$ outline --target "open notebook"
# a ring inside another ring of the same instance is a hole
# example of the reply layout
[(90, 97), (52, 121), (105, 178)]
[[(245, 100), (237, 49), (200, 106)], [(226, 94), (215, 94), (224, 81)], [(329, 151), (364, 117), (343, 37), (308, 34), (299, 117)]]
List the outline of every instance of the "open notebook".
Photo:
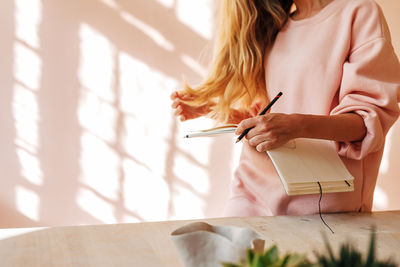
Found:
[(280, 177), (287, 194), (290, 195), (315, 194), (320, 193), (319, 181), (323, 193), (346, 192), (354, 190), (354, 178), (348, 171), (338, 155), (334, 146), (333, 142), (325, 140), (300, 138), (291, 141), (285, 145), (281, 147), (267, 152), (275, 167)]
[[(354, 190), (354, 178), (348, 171), (338, 155), (333, 142), (325, 140), (313, 139), (299, 138), (289, 142), (281, 147), (267, 152), (275, 167), (280, 177), (285, 190), (288, 195), (316, 194), (320, 193), (319, 183), (323, 193), (346, 192)], [(235, 132), (237, 125), (233, 124), (230, 124), (203, 130), (193, 131), (186, 133), (185, 138), (212, 136)]]
[(184, 138), (203, 137), (210, 137), (222, 134), (229, 133), (234, 133), (237, 127), (237, 125), (235, 124), (228, 124), (220, 126), (219, 126), (208, 129), (194, 131), (190, 131), (185, 134), (184, 137)]

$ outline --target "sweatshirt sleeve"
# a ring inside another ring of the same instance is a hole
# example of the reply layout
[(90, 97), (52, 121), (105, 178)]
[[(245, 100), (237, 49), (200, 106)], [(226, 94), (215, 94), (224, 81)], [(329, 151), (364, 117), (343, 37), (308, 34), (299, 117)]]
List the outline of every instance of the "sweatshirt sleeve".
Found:
[[(331, 115), (346, 113), (355, 113), (359, 115), (363, 118), (366, 129), (366, 134), (362, 140), (351, 142), (336, 142), (339, 155), (349, 158), (356, 159), (361, 159), (370, 153), (378, 151), (382, 149), (384, 145), (385, 136), (400, 114), (398, 102), (400, 102), (400, 65), (398, 59), (390, 42), (390, 35), (387, 30), (385, 34), (385, 24), (380, 13), (380, 9), (376, 5), (368, 8), (374, 9), (369, 12), (363, 12), (369, 15), (354, 20), (353, 29), (353, 48), (349, 54), (347, 61), (343, 64), (343, 71), (341, 85), (339, 91), (339, 104), (331, 111)], [(371, 38), (371, 34), (375, 34), (378, 31), (377, 37)]]

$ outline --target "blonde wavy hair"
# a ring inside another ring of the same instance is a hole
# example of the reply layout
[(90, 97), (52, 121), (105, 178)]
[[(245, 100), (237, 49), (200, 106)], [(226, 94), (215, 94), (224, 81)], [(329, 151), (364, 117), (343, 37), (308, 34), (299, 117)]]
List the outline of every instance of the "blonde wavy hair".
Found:
[(185, 81), (184, 92), (194, 96), (192, 100), (184, 101), (189, 105), (194, 106), (211, 105), (210, 116), (218, 121), (223, 122), (228, 122), (231, 108), (237, 108), (242, 111), (248, 110), (254, 101), (261, 100), (268, 102), (265, 85), (264, 62), (264, 54), (267, 48), (272, 45), (278, 32), (285, 24), (289, 15), (293, 0), (223, 0), (220, 7), (221, 17), (213, 61), (208, 75), (202, 84), (196, 87), (191, 87)]

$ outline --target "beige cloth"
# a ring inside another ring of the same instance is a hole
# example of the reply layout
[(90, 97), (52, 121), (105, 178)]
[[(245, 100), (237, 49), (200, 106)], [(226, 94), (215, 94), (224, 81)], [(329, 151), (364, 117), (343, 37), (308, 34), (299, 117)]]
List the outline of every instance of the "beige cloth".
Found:
[(264, 250), (264, 242), (259, 235), (250, 229), (237, 227), (223, 226), (215, 226), (202, 222), (197, 222), (189, 224), (177, 229), (171, 233), (171, 237), (176, 247), (183, 262), (186, 267), (212, 267), (216, 266), (221, 267), (222, 262), (238, 263), (242, 259), (246, 259), (246, 250), (252, 248), (258, 252)]

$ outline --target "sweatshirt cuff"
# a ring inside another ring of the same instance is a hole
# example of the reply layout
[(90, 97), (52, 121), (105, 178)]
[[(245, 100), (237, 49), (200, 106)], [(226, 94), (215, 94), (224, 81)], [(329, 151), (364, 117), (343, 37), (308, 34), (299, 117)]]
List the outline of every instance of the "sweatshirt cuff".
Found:
[(355, 141), (349, 142), (335, 141), (336, 147), (339, 155), (351, 159), (360, 160), (370, 153), (375, 152), (383, 148), (384, 144), (384, 135), (380, 121), (379, 117), (374, 110), (365, 110), (365, 106), (364, 109), (355, 110), (351, 108), (341, 110), (337, 112), (332, 113), (331, 115), (343, 114), (344, 113), (355, 113), (359, 115), (363, 118), (366, 129), (366, 133), (362, 140)]

